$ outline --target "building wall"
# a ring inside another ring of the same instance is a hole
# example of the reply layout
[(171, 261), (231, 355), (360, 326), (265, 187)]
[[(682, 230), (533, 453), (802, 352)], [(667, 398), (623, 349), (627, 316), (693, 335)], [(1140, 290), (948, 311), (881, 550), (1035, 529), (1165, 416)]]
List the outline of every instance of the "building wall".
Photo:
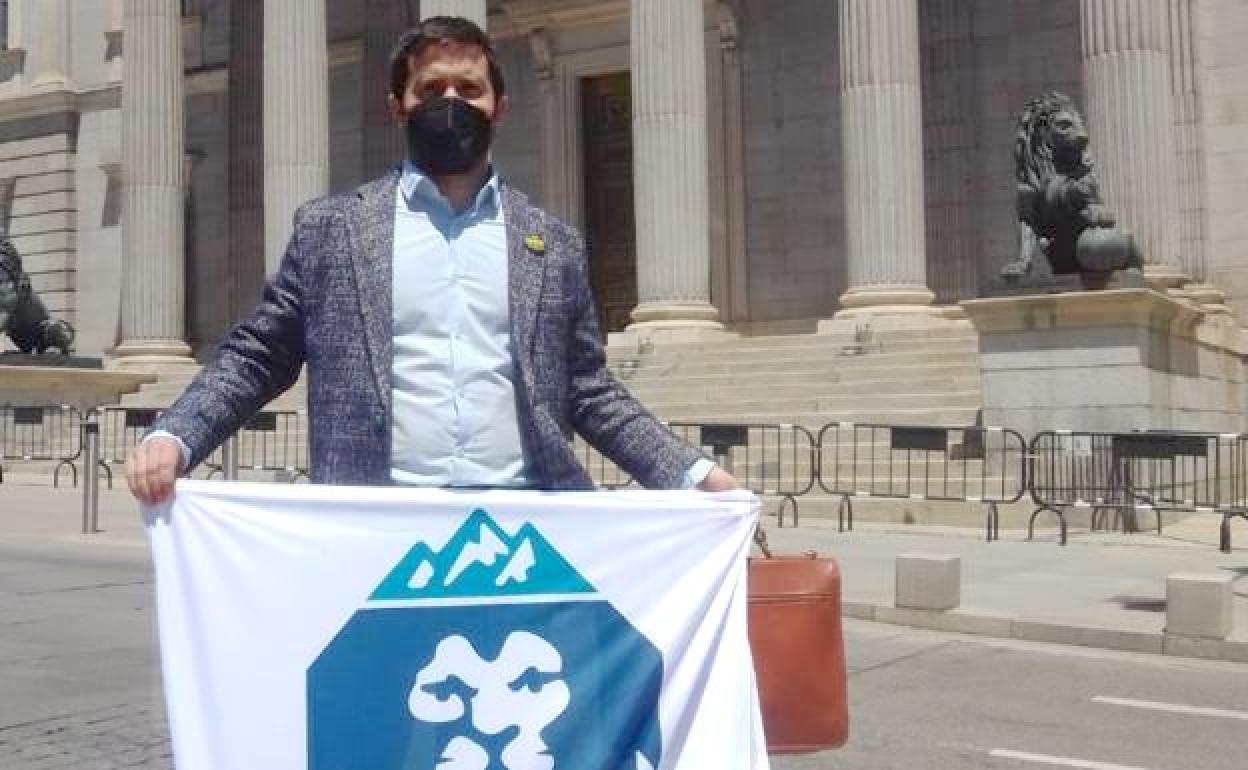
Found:
[(506, 118), (498, 133), (493, 155), (499, 173), (511, 184), (540, 205), (545, 203), (541, 166), (542, 109), (527, 39), (515, 38), (498, 43), (498, 56), (506, 78), (506, 88), (513, 108)]
[[(1027, 100), (1052, 89), (1070, 95), (1086, 114), (1082, 81), (1079, 0), (974, 0), (971, 28), (974, 52), (972, 100), (975, 150), (971, 173), (968, 222), (972, 236), (967, 246), (975, 251), (981, 291), (989, 285), (1006, 262), (1018, 255), (1018, 237), (1016, 210), (1016, 184), (1012, 152), (1017, 118)], [(1092, 154), (1096, 155), (1096, 142), (1108, 139), (1097, 136), (1093, 127)]]
[(233, 320), (227, 298), (231, 287), (228, 198), (229, 126), (230, 0), (190, 0), (184, 5), (183, 34), (185, 120), (184, 125), (185, 220), (186, 340), (200, 357), (212, 351)]
[(1214, 284), (1228, 293), (1230, 305), (1241, 319), (1248, 317), (1248, 45), (1248, 4), (1240, 0), (1198, 0), (1197, 20), (1207, 159), (1207, 226), (1206, 252)]
[(742, 64), (746, 239), (750, 318), (754, 321), (830, 317), (846, 287), (846, 244), (842, 191), (837, 4), (820, 0), (787, 0), (783, 4), (761, 0), (744, 0), (740, 5), (740, 52)]

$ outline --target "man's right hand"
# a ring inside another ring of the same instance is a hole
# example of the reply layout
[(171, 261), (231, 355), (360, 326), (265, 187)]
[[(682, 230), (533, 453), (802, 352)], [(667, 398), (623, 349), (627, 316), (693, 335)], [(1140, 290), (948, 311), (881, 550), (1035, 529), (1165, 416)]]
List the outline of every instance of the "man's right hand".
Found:
[(172, 496), (182, 460), (180, 445), (177, 440), (167, 437), (152, 437), (142, 442), (130, 452), (126, 466), (126, 476), (130, 490), (137, 500), (146, 505), (163, 503)]

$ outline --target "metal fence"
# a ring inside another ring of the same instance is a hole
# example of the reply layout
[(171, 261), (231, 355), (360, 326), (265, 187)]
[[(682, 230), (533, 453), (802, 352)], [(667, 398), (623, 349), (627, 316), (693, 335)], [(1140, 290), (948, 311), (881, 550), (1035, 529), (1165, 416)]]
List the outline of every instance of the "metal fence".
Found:
[(1092, 527), (1120, 527), (1125, 531), (1138, 531), (1141, 515), (1152, 514), (1159, 535), (1164, 511), (1223, 514), (1222, 549), (1229, 550), (1229, 519), (1247, 515), (1245, 486), (1248, 482), (1248, 435), (1160, 431), (1121, 433), (1050, 431), (1037, 434), (1032, 440), (1029, 453), (1031, 466), (1029, 491), (1037, 507), (1029, 519), (1029, 534), (1039, 514), (1051, 511), (1058, 519), (1063, 544), (1067, 536), (1066, 510), (1089, 509)]
[(826, 424), (818, 433), (819, 460), (816, 477), (822, 491), (840, 497), (838, 508), (838, 528), (842, 531), (853, 528), (853, 500), (857, 498), (880, 498), (973, 503), (985, 505), (985, 536), (990, 541), (999, 538), (999, 504), (1017, 502), (1026, 493), (1025, 439), (1015, 430), (991, 427), (912, 426), (839, 422)]
[(800, 425), (781, 423), (713, 423), (671, 422), (667, 426), (686, 442), (701, 449), (715, 459), (718, 464), (734, 476), (740, 486), (762, 496), (780, 497), (780, 504), (775, 514), (778, 526), (784, 527), (786, 509), (790, 511), (793, 526), (799, 523), (798, 499), (814, 489), (817, 458), (816, 440), (813, 433)]
[(239, 471), (271, 472), (290, 481), (308, 480), (307, 443), (307, 417), (304, 411), (261, 411), (250, 419), (203, 463), (209, 470), (207, 478), (211, 479), (219, 475), (226, 479), (237, 479)]
[[(776, 423), (669, 423), (669, 427), (685, 441), (704, 450), (756, 495), (781, 498), (776, 521), (784, 527), (787, 511), (798, 524), (798, 499), (817, 490), (838, 498), (838, 529), (853, 530), (853, 500), (867, 498), (960, 502), (985, 506), (986, 539), (999, 539), (999, 505), (1018, 502), (1029, 493), (1036, 507), (1027, 522), (1030, 539), (1038, 516), (1049, 511), (1058, 518), (1061, 544), (1068, 542), (1067, 511), (1088, 508), (1092, 527), (1120, 527), (1126, 531), (1139, 530), (1141, 515), (1151, 515), (1160, 534), (1163, 511), (1221, 514), (1220, 548), (1230, 551), (1232, 519), (1248, 519), (1248, 435), (1153, 431), (1122, 433), (1045, 431), (1026, 442), (1019, 432), (1005, 428), (870, 424), (833, 421), (814, 433), (799, 425)], [(80, 461), (85, 467), (84, 436), (89, 435), (99, 464), (89, 470), (91, 479), (101, 470), (112, 487), (112, 466), (122, 464), (159, 415), (161, 410), (107, 407), (84, 414), (70, 407), (0, 407), (0, 483), (6, 461), (54, 462), (53, 481), (58, 485), (61, 470), (68, 467), (76, 486)], [(270, 472), (289, 481), (308, 478), (307, 415), (301, 411), (268, 411), (257, 414), (203, 463), (209, 477), (237, 478), (240, 470)], [(608, 489), (635, 485), (634, 479), (582, 441), (576, 450), (597, 484)]]
[(74, 486), (78, 484), (78, 472), (75, 464), (82, 455), (81, 429), (82, 415), (77, 409), (69, 406), (41, 407), (9, 406), (0, 406), (0, 483), (3, 483), (5, 465), (21, 462), (53, 462), (53, 484), (58, 487), (61, 470), (69, 468)]
[[(804, 427), (790, 424), (764, 423), (673, 422), (666, 425), (679, 437), (713, 457), (719, 465), (733, 474), (741, 486), (761, 496), (780, 497), (780, 504), (775, 514), (779, 526), (785, 526), (786, 511), (795, 526), (799, 519), (798, 498), (813, 490), (816, 452), (814, 435)], [(604, 488), (617, 489), (637, 484), (634, 479), (591, 446), (578, 441), (577, 451), (582, 462), (597, 485)]]
[(113, 466), (124, 466), (130, 450), (140, 442), (162, 411), (161, 409), (147, 408), (105, 407), (95, 411), (94, 416), (99, 425), (99, 464), (105, 474), (109, 488), (113, 486)]

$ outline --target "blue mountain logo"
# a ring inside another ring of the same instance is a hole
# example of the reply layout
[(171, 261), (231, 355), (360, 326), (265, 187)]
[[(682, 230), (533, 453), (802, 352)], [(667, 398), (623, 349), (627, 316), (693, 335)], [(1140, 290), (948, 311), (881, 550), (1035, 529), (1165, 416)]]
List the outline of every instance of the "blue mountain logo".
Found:
[(526, 523), (510, 536), (483, 510), (477, 508), (440, 551), (434, 551), (425, 543), (417, 543), (376, 588), (369, 600), (431, 599), (549, 594), (595, 593), (595, 589), (561, 556), (531, 524)]

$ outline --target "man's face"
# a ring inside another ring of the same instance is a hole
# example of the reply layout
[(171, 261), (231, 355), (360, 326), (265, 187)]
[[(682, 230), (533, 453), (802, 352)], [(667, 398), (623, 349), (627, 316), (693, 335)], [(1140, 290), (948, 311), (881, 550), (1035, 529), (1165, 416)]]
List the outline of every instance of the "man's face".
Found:
[(417, 55), (408, 58), (408, 79), (401, 97), (388, 94), (388, 103), (392, 114), (399, 123), (405, 121), (409, 112), (424, 102), (441, 97), (460, 99), (480, 109), (497, 125), (505, 113), (508, 105), (506, 97), (499, 99), (490, 81), (488, 61), (484, 52), (479, 46), (452, 42), (433, 44)]

